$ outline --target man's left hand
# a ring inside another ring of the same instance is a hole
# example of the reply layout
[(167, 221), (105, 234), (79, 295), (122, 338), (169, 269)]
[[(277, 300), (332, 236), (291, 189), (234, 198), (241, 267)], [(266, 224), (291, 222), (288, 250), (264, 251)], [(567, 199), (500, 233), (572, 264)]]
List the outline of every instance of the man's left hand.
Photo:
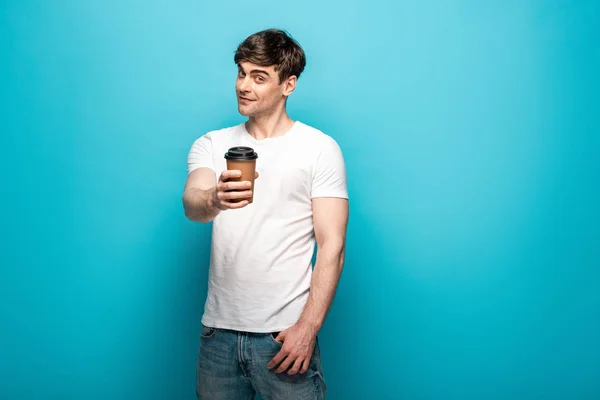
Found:
[(280, 373), (286, 371), (290, 375), (298, 373), (305, 373), (308, 369), (316, 341), (316, 330), (307, 324), (298, 323), (279, 333), (275, 340), (279, 342), (283, 342), (282, 348), (278, 353), (266, 366), (271, 369), (278, 365), (280, 366), (273, 372)]

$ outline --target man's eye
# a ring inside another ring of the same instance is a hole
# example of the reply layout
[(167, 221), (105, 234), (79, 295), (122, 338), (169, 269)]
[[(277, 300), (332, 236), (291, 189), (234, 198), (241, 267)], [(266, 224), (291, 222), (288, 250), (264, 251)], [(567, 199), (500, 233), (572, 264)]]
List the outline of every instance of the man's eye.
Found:
[(238, 71), (238, 76), (240, 77), (244, 77), (245, 75), (243, 71)]
[(266, 81), (265, 80), (263, 77), (259, 76), (256, 78), (257, 81), (261, 83)]

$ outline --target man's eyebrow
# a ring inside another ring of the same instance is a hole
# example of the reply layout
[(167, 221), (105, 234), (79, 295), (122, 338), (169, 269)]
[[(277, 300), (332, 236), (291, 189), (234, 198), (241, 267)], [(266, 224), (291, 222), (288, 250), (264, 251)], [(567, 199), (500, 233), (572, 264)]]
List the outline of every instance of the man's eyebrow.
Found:
[(250, 73), (262, 73), (268, 76), (270, 76), (268, 72), (265, 70), (258, 69), (254, 69), (253, 71), (252, 69)]
[[(250, 74), (263, 74), (269, 77), (271, 76), (266, 70), (260, 69), (254, 69), (250, 71)], [(241, 72), (245, 72), (242, 67), (238, 65), (238, 70)]]

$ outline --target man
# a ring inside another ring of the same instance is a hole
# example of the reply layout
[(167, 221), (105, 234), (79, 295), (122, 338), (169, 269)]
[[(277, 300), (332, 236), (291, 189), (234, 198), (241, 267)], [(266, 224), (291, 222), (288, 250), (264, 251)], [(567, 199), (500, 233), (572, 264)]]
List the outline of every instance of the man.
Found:
[[(239, 112), (249, 118), (245, 123), (205, 134), (194, 142), (188, 156), (188, 176), (183, 196), (185, 214), (190, 220), (205, 223), (213, 221), (212, 241), (207, 300), (205, 305), (197, 370), (197, 394), (200, 399), (220, 400), (252, 399), (257, 392), (264, 400), (323, 399), (326, 391), (317, 336), (333, 298), (344, 263), (345, 240), (348, 217), (348, 200), (344, 159), (336, 141), (320, 131), (289, 117), (286, 111), (286, 101), (293, 92), (306, 63), (303, 49), (283, 31), (270, 29), (251, 35), (237, 47), (234, 59), (238, 67), (236, 90)], [(250, 191), (250, 182), (237, 182), (230, 179), (241, 177), (241, 171), (227, 170), (224, 156), (230, 147), (249, 146), (258, 153), (254, 192)], [(318, 248), (314, 271), (312, 264), (315, 240)], [(253, 203), (247, 201), (253, 193)]]

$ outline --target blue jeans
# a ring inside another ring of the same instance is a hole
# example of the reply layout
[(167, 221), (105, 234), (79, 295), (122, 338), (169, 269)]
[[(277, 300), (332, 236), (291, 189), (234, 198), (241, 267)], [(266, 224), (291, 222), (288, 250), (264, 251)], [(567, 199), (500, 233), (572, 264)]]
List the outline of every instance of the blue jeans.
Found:
[(196, 377), (196, 392), (199, 400), (252, 400), (257, 392), (263, 400), (320, 400), (325, 398), (326, 385), (322, 374), (319, 345), (317, 340), (307, 373), (290, 375), (285, 372), (278, 374), (266, 367), (269, 362), (280, 350), (283, 345), (276, 341), (271, 333), (251, 333), (203, 327), (201, 335)]

